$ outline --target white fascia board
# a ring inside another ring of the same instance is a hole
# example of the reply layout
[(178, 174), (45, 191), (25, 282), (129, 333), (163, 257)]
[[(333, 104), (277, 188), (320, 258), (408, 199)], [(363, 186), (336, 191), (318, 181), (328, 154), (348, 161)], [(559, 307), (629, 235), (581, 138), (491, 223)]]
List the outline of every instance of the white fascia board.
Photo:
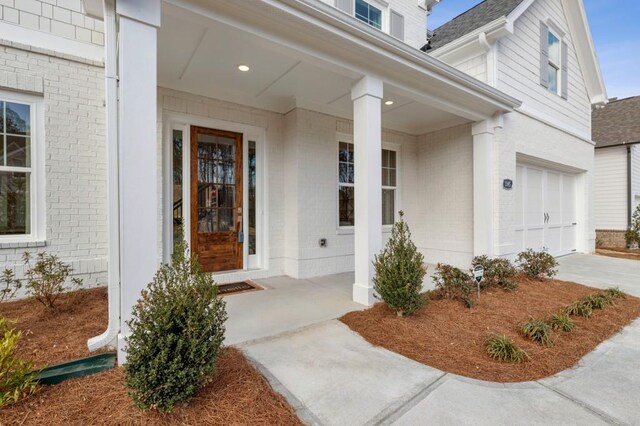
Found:
[(85, 13), (90, 16), (99, 20), (103, 20), (104, 16), (103, 4), (103, 0), (83, 0), (83, 4)]
[(582, 69), (585, 82), (592, 105), (603, 105), (608, 103), (606, 88), (597, 56), (586, 14), (582, 0), (562, 0), (562, 3), (566, 18), (572, 37), (578, 60)]
[(487, 52), (496, 41), (503, 37), (514, 33), (514, 27), (515, 23), (530, 6), (536, 0), (526, 0), (521, 3), (507, 16), (503, 16), (429, 53), (432, 56), (450, 62), (461, 61), (478, 55)]
[[(348, 47), (359, 46), (359, 54), (366, 53), (369, 57), (367, 64), (389, 64), (384, 69), (384, 75), (377, 75), (370, 69), (358, 69), (336, 57), (310, 49), (299, 42), (302, 36), (290, 26), (277, 28), (281, 31), (292, 31), (292, 37), (277, 35), (244, 21), (245, 13), (239, 13), (239, 9), (250, 5), (232, 2), (234, 15), (225, 15), (218, 10), (213, 12), (204, 0), (165, 0), (165, 4), (193, 12), (207, 19), (212, 19), (278, 42), (297, 50), (304, 49), (306, 53), (334, 62), (344, 69), (349, 69), (358, 73), (374, 75), (396, 85), (397, 80), (392, 79), (391, 74), (404, 76), (418, 72), (425, 77), (435, 79), (480, 101), (488, 103), (496, 110), (508, 112), (521, 105), (519, 100), (472, 77), (374, 28), (346, 15), (334, 7), (319, 0), (264, 0), (256, 5), (252, 4), (252, 17), (256, 17), (261, 6), (271, 16), (285, 16), (303, 22), (306, 27), (330, 37), (340, 36), (344, 52)], [(422, 79), (413, 80), (419, 86)], [(460, 108), (467, 106), (460, 104)]]
[(509, 20), (505, 17), (501, 17), (497, 19), (429, 53), (430, 56), (449, 63), (455, 63), (487, 52), (489, 47), (494, 44), (500, 38), (510, 33), (508, 30), (509, 26)]

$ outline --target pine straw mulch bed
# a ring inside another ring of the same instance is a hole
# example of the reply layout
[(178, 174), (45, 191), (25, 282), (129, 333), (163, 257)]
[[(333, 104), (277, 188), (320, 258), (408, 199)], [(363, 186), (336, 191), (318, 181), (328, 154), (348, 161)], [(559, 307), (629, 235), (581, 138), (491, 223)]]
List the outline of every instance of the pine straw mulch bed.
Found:
[[(0, 409), (0, 425), (18, 424), (23, 425), (96, 425), (100, 424), (155, 425), (196, 424), (219, 425), (298, 425), (302, 424), (286, 401), (272, 389), (263, 376), (252, 366), (237, 348), (229, 347), (223, 349), (217, 364), (217, 370), (211, 381), (188, 405), (176, 408), (173, 413), (166, 415), (155, 412), (142, 412), (133, 406), (124, 386), (124, 373), (119, 367), (101, 374), (66, 381), (56, 386), (41, 386), (37, 392), (19, 403)], [(0, 316), (19, 321), (16, 326), (24, 333), (17, 353), (40, 367), (89, 355), (86, 346), (86, 339), (102, 332), (107, 321), (106, 289), (84, 290), (76, 295), (64, 295), (60, 300), (60, 307), (56, 313), (47, 313), (36, 301), (28, 300), (0, 304)]]
[(596, 253), (600, 255), (619, 258), (635, 260), (640, 260), (640, 249), (635, 249), (613, 248), (596, 248)]
[[(348, 313), (340, 320), (374, 345), (380, 346), (419, 362), (441, 370), (472, 378), (497, 382), (518, 382), (534, 380), (549, 376), (571, 367), (600, 343), (617, 332), (640, 316), (640, 299), (628, 295), (602, 310), (595, 310), (591, 318), (572, 317), (576, 325), (575, 329), (569, 333), (553, 331), (554, 347), (547, 348), (522, 336), (519, 331), (519, 326), (531, 318), (547, 318), (562, 308), (600, 290), (574, 283), (555, 280), (539, 282), (520, 277), (518, 290), (510, 293), (497, 289), (485, 291), (472, 309), (465, 308), (461, 302), (449, 300), (435, 300), (411, 317), (399, 318), (381, 302), (367, 310)], [(518, 364), (497, 361), (489, 357), (484, 346), (486, 339), (494, 334), (505, 334), (529, 354), (531, 360)]]

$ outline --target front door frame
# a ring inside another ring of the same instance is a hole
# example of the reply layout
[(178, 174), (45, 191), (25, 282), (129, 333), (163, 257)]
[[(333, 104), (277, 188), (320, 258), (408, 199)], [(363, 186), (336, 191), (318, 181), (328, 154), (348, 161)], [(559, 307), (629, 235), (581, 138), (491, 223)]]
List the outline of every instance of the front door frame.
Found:
[[(162, 261), (169, 264), (173, 246), (172, 164), (173, 160), (172, 135), (173, 130), (181, 130), (183, 137), (182, 149), (183, 161), (183, 171), (182, 188), (183, 206), (190, 206), (191, 198), (190, 172), (191, 162), (190, 148), (191, 144), (190, 130), (192, 126), (216, 129), (243, 134), (243, 205), (248, 207), (243, 209), (243, 228), (245, 244), (243, 244), (243, 270), (269, 270), (269, 236), (268, 227), (269, 219), (268, 190), (269, 186), (267, 169), (266, 168), (269, 161), (266, 146), (266, 132), (264, 128), (216, 119), (166, 111), (163, 115), (163, 165), (162, 170), (163, 192), (163, 217), (162, 232), (163, 236), (162, 253)], [(256, 145), (256, 176), (257, 180), (256, 191), (257, 198), (256, 227), (256, 255), (249, 255), (249, 246), (248, 242), (249, 230), (249, 206), (248, 151), (250, 141), (254, 141)], [(191, 236), (191, 225), (190, 214), (184, 214), (184, 236)], [(214, 274), (219, 275), (232, 273), (236, 271), (221, 271)], [(191, 248), (191, 238), (186, 238), (187, 246)]]

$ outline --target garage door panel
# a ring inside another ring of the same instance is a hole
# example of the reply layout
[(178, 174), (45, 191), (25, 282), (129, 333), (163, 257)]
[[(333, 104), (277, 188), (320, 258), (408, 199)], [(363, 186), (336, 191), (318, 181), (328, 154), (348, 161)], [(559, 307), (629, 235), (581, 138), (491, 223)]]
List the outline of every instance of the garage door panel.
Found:
[(515, 208), (516, 238), (516, 246), (520, 252), (528, 247), (538, 251), (545, 248), (552, 254), (556, 256), (569, 253), (575, 251), (577, 238), (576, 233), (576, 177), (559, 171), (530, 166), (523, 164), (518, 164), (516, 170), (516, 204)]

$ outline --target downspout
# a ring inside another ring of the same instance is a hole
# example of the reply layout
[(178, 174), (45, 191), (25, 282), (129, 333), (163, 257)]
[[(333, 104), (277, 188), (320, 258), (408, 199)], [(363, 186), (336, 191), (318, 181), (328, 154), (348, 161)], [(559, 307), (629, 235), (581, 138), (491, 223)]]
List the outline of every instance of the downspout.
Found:
[(106, 100), (106, 130), (108, 165), (107, 173), (108, 177), (108, 258), (108, 323), (106, 331), (100, 335), (89, 339), (87, 343), (90, 352), (108, 346), (116, 348), (117, 337), (120, 330), (120, 270), (119, 247), (120, 235), (119, 212), (119, 197), (118, 160), (119, 156), (118, 137), (118, 100), (117, 27), (115, 8), (115, 0), (104, 0), (105, 50), (105, 78)]
[(628, 228), (630, 228), (632, 223), (632, 208), (633, 210), (632, 199), (633, 194), (632, 187), (632, 156), (631, 145), (627, 145), (627, 170), (628, 200), (627, 206), (628, 218)]

